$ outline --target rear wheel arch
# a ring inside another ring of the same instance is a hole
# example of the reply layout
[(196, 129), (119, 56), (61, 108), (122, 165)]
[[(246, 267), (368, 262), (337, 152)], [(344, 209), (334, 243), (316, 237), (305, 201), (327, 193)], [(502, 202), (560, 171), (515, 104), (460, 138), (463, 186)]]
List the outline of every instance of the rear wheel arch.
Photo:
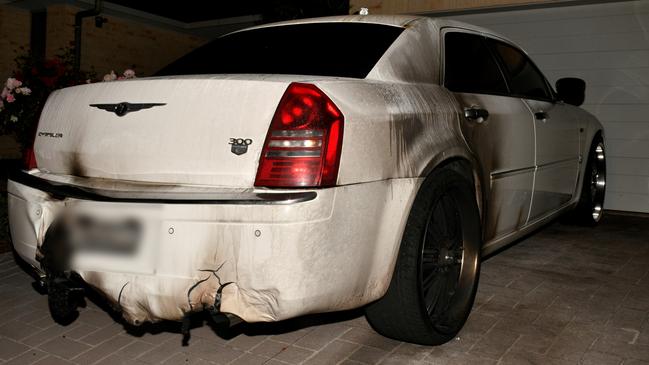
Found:
[[(481, 238), (481, 223), (475, 195), (474, 173), (469, 161), (461, 159), (449, 159), (437, 165), (426, 178), (419, 189), (408, 216), (408, 220), (399, 246), (398, 255), (388, 290), (382, 298), (366, 307), (366, 314), (372, 325), (378, 332), (389, 337), (427, 345), (444, 343), (454, 337), (464, 323), (472, 305), (479, 275)], [(429, 266), (450, 265), (457, 261), (458, 266), (452, 275), (432, 272)], [(429, 279), (436, 281), (438, 277), (445, 282), (452, 280), (440, 288), (428, 286)], [(452, 290), (438, 306), (435, 298), (439, 298), (441, 290)], [(444, 222), (436, 229), (429, 230), (429, 225), (437, 222)], [(454, 232), (452, 242), (445, 239), (450, 231)], [(445, 246), (455, 241), (459, 246)], [(456, 222), (445, 228), (450, 221)], [(431, 236), (429, 232), (437, 232)], [(445, 217), (438, 216), (441, 212)]]
[(459, 173), (473, 184), (474, 188), (475, 197), (481, 219), (482, 221), (484, 209), (486, 203), (485, 198), (487, 195), (485, 191), (481, 173), (475, 161), (469, 157), (465, 156), (453, 156), (445, 159), (439, 162), (426, 174), (426, 178), (430, 177), (434, 171), (443, 168), (447, 168)]

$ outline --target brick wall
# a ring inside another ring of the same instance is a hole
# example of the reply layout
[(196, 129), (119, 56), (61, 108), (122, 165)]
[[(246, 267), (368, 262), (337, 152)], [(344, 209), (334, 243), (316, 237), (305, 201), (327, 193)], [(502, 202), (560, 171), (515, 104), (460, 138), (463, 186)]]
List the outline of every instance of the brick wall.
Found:
[[(101, 28), (96, 28), (93, 17), (86, 18), (83, 23), (82, 56), (81, 66), (83, 70), (94, 70), (99, 78), (112, 70), (120, 72), (127, 68), (134, 68), (138, 76), (150, 75), (170, 62), (204, 43), (206, 40), (195, 36), (140, 23), (112, 16), (101, 15), (109, 19)], [(0, 85), (15, 70), (14, 58), (28, 51), (30, 39), (31, 15), (29, 11), (10, 5), (0, 5)], [(74, 39), (74, 16), (80, 9), (66, 4), (52, 5), (47, 8), (47, 25), (46, 58), (50, 58), (61, 52), (62, 48), (70, 47)], [(18, 146), (11, 136), (0, 136), (0, 159), (15, 158), (20, 156)]]
[(0, 5), (0, 80), (6, 79), (11, 73), (15, 67), (14, 59), (18, 55), (23, 53), (29, 46), (30, 36), (31, 16), (29, 11), (23, 10), (15, 7), (4, 5)]
[[(94, 17), (84, 18), (83, 29), (81, 67), (85, 70), (94, 69), (99, 76), (112, 70), (119, 71), (133, 67), (139, 76), (145, 76), (150, 75), (165, 65), (193, 49), (204, 43), (207, 40), (195, 36), (168, 30), (111, 16), (101, 15), (109, 20), (100, 28), (95, 27)], [(52, 5), (47, 8), (47, 28), (48, 36), (46, 48), (46, 56), (51, 57), (60, 52), (60, 49), (69, 46), (74, 39), (74, 14), (81, 9), (68, 5)]]

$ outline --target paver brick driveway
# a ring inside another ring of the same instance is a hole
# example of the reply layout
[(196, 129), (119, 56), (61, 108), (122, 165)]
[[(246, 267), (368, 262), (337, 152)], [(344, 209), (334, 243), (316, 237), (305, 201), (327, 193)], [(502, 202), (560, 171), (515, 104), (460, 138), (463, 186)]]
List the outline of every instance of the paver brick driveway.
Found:
[(188, 346), (183, 346), (179, 324), (166, 323), (136, 328), (125, 327), (118, 318), (109, 316), (101, 301), (89, 301), (77, 320), (67, 327), (53, 323), (48, 313), (46, 296), (38, 294), (30, 285), (32, 279), (16, 265), (12, 254), (0, 255), (0, 363), (15, 364), (159, 364), (337, 364), (410, 364), (634, 364), (649, 364), (649, 219), (608, 214), (597, 229), (579, 228), (555, 223), (484, 262), (478, 296), (471, 317), (457, 339), (443, 346), (427, 347), (398, 342), (380, 336), (373, 332), (359, 311), (306, 317), (275, 324), (243, 325), (225, 332), (215, 331), (205, 317), (195, 316)]

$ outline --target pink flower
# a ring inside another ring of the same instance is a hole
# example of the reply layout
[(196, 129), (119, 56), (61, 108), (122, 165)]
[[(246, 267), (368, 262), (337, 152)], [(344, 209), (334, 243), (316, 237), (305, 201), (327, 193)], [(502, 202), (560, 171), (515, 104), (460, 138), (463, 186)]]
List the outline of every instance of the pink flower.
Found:
[(131, 78), (135, 78), (135, 71), (131, 69), (126, 69), (123, 74), (125, 78), (129, 79)]
[(20, 87), (15, 89), (15, 93), (20, 94), (26, 95), (30, 95), (32, 90), (27, 87)]
[(117, 75), (115, 74), (114, 70), (110, 70), (112, 71), (108, 74), (104, 75), (103, 80), (103, 81), (107, 82), (109, 81), (113, 81), (117, 79)]
[(8, 78), (5, 85), (9, 90), (13, 90), (13, 89), (21, 86), (22, 84), (22, 82), (21, 81), (14, 78)]
[(11, 94), (10, 93), (10, 90), (6, 87), (5, 86), (0, 94), (0, 98), (5, 99), (6, 99), (7, 95)]
[(124, 76), (121, 76), (117, 77), (118, 82), (119, 81), (124, 80), (127, 78)]
[(9, 103), (13, 103), (15, 100), (15, 96), (14, 98), (13, 94), (9, 94), (8, 96), (7, 94), (6, 101)]

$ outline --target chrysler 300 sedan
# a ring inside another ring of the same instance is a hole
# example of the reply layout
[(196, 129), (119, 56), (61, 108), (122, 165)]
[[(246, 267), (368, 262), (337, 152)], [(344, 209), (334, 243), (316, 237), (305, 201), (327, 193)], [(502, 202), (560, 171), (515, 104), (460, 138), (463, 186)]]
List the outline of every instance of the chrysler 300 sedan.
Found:
[(407, 16), (345, 16), (292, 21), (260, 26), (222, 36), (174, 62), (150, 78), (76, 86), (54, 92), (46, 102), (35, 138), (35, 159), (29, 168), (13, 175), (8, 183), (11, 232), (16, 253), (33, 267), (48, 293), (52, 316), (62, 319), (74, 312), (81, 287), (97, 290), (132, 324), (183, 319), (196, 312), (209, 311), (212, 315), (250, 322), (278, 321), (307, 314), (363, 307), (372, 326), (383, 335), (420, 344), (440, 344), (452, 338), (465, 323), (475, 297), (481, 259), (568, 211), (575, 222), (594, 226), (601, 218), (605, 184), (605, 145), (602, 125), (590, 114), (577, 107), (584, 101), (585, 84), (577, 78), (559, 79), (555, 90), (526, 53), (507, 39), (488, 30), (457, 22)]

